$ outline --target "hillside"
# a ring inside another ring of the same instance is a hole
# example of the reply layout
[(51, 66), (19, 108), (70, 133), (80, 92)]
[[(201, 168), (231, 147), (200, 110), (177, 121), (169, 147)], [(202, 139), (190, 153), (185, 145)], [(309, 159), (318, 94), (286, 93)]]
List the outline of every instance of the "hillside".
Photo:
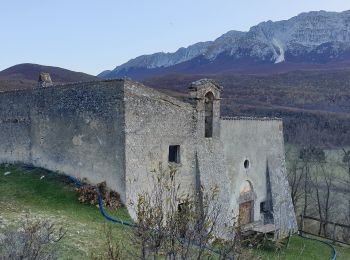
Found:
[[(108, 223), (95, 206), (79, 204), (78, 195), (73, 184), (67, 180), (64, 176), (41, 169), (32, 168), (28, 168), (22, 165), (12, 166), (0, 165), (0, 236), (4, 229), (12, 225), (19, 226), (21, 222), (25, 220), (28, 214), (30, 219), (48, 220), (67, 231), (65, 238), (58, 245), (59, 249), (60, 259), (87, 259), (91, 253), (101, 253), (103, 249), (104, 239), (103, 230)], [(129, 220), (129, 216), (125, 209), (118, 209), (120, 210), (109, 212), (114, 216), (125, 220)], [(117, 237), (123, 237), (127, 235), (123, 226), (113, 225), (113, 234)], [(1, 242), (0, 244), (0, 260), (1, 258)]]
[(172, 75), (144, 80), (144, 84), (160, 89), (164, 89), (173, 95), (178, 95), (172, 91), (179, 91), (186, 96), (188, 86), (191, 82), (200, 78), (213, 78), (224, 86), (222, 105), (222, 114), (230, 116), (234, 115), (257, 116), (275, 116), (284, 118), (285, 136), (286, 142), (304, 145), (311, 144), (325, 146), (343, 146), (350, 145), (350, 68), (341, 70), (326, 70), (298, 71), (268, 75), (242, 74), (232, 74)]
[(350, 61), (350, 11), (338, 12), (315, 11), (300, 14), (287, 20), (273, 22), (269, 21), (260, 23), (250, 28), (249, 32), (229, 31), (213, 41), (199, 42), (185, 48), (179, 48), (175, 53), (168, 53), (160, 52), (148, 55), (142, 55), (116, 67), (112, 70), (102, 72), (99, 76), (105, 78), (115, 78), (127, 76), (137, 80), (174, 73), (191, 74), (234, 72), (277, 72), (294, 70), (299, 67), (306, 69), (323, 68), (332, 68), (349, 67)]
[(40, 72), (45, 72), (50, 73), (52, 81), (55, 83), (65, 83), (83, 81), (88, 81), (99, 80), (99, 78), (97, 77), (80, 72), (76, 72), (61, 68), (57, 67), (47, 66), (35, 64), (26, 63), (24, 64), (19, 64), (6, 69), (0, 72), (0, 91), (18, 89), (23, 89), (35, 87), (37, 83)]

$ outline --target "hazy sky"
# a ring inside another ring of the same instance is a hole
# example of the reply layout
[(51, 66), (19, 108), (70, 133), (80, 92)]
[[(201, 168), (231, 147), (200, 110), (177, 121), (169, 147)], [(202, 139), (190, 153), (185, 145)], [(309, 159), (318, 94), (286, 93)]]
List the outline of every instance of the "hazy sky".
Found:
[(0, 70), (16, 64), (26, 62), (57, 66), (93, 74), (97, 74), (103, 70), (113, 68), (141, 54), (149, 54), (160, 51), (172, 52), (179, 48), (201, 41), (213, 40), (229, 30), (242, 30), (247, 31), (251, 26), (263, 21), (287, 19), (302, 12), (314, 10), (341, 11), (350, 9), (350, 0), (171, 0), (130, 0), (126, 1), (118, 0), (0, 0)]

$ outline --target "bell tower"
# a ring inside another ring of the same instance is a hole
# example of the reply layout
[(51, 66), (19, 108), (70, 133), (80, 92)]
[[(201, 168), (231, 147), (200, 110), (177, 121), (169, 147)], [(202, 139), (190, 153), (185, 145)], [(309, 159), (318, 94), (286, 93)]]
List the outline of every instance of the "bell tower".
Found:
[(216, 139), (221, 137), (220, 136), (220, 95), (223, 89), (224, 88), (213, 80), (209, 79), (202, 79), (191, 83), (189, 88), (191, 100), (195, 100), (195, 107), (198, 113), (198, 133), (199, 137)]

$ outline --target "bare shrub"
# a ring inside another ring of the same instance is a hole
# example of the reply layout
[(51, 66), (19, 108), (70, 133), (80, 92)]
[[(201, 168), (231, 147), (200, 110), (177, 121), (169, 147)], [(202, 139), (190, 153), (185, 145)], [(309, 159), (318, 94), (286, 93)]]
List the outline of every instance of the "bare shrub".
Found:
[(118, 240), (114, 238), (111, 226), (109, 225), (104, 225), (103, 230), (104, 236), (105, 234), (105, 239), (104, 244), (102, 250), (100, 250), (99, 254), (93, 252), (89, 255), (92, 260), (118, 260), (125, 259), (123, 247), (120, 245)]
[(31, 220), (27, 215), (20, 228), (16, 230), (9, 229), (5, 231), (4, 236), (0, 245), (0, 259), (7, 259), (11, 260), (24, 259), (32, 260), (39, 259), (57, 259), (58, 257), (57, 253), (58, 249), (57, 244), (65, 235), (62, 227), (58, 228), (52, 223), (46, 220)]
[[(106, 181), (101, 183), (97, 184), (97, 188), (98, 188), (103, 200), (103, 205), (104, 207), (115, 208), (119, 208), (123, 206), (122, 202), (121, 201), (119, 193), (109, 190), (106, 185)], [(85, 203), (97, 206), (98, 208), (99, 204), (98, 194), (97, 192), (92, 186), (86, 185), (76, 189), (79, 194), (79, 200), (81, 203)]]
[(182, 193), (180, 186), (177, 181), (177, 170), (174, 166), (164, 171), (160, 164), (159, 171), (154, 172), (153, 180), (155, 185), (153, 191), (139, 194), (136, 209), (138, 226), (130, 232), (130, 240), (136, 249), (140, 250), (127, 253), (138, 259), (156, 259), (160, 258), (169, 259), (199, 259), (210, 258), (215, 255), (206, 249), (214, 246), (223, 253), (218, 259), (223, 259), (233, 254), (237, 247), (234, 243), (234, 234), (230, 233), (231, 239), (223, 240), (217, 239), (216, 233), (221, 216), (222, 210), (218, 201), (218, 188), (214, 187), (207, 192), (202, 189), (198, 190), (196, 194), (190, 194)]
[[(236, 259), (259, 259), (258, 255), (242, 245), (248, 241), (249, 246), (260, 248), (262, 244), (268, 244), (266, 240), (250, 238), (247, 240), (243, 237), (239, 223), (233, 220), (233, 224), (226, 226), (224, 239), (217, 233), (222, 214), (222, 210), (218, 198), (219, 189), (215, 186), (206, 192), (199, 184), (200, 189), (194, 194), (183, 193), (177, 181), (177, 169), (172, 166), (165, 170), (159, 164), (159, 171), (153, 171), (154, 190), (139, 194), (136, 206), (137, 227), (128, 229), (126, 239), (129, 247), (122, 247), (120, 238), (114, 236), (110, 225), (104, 231), (106, 237), (104, 249), (90, 254), (90, 258), (95, 260), (104, 259), (116, 260), (121, 259), (230, 259), (234, 255)], [(276, 248), (280, 249), (280, 243), (269, 242)]]

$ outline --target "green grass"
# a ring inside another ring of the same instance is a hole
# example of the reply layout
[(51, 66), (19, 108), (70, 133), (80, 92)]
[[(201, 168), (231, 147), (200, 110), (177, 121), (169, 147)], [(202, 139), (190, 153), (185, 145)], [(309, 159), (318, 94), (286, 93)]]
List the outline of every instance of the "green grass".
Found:
[[(31, 218), (36, 218), (47, 219), (65, 228), (67, 234), (61, 245), (62, 250), (62, 258), (85, 259), (92, 252), (97, 252), (101, 249), (104, 239), (104, 235), (103, 230), (106, 225), (112, 225), (114, 236), (122, 241), (126, 236), (126, 227), (110, 223), (102, 216), (97, 207), (90, 205), (84, 205), (79, 203), (77, 193), (73, 184), (64, 176), (41, 169), (28, 170), (22, 166), (8, 166), (0, 165), (0, 227), (4, 228), (9, 225), (19, 225), (21, 219), (25, 218), (28, 213)], [(112, 210), (107, 212), (113, 216), (123, 220), (130, 221), (130, 217), (125, 209)], [(3, 174), (9, 172), (8, 176)], [(124, 246), (129, 246), (126, 242)]]
[[(254, 250), (256, 254), (267, 260), (276, 259), (284, 259), (288, 260), (303, 259), (313, 259), (318, 260), (327, 259), (331, 259), (333, 252), (331, 248), (324, 244), (320, 242), (303, 238), (296, 235), (291, 238), (290, 242), (287, 247), (278, 252), (272, 249), (268, 250), (269, 249), (259, 250)], [(342, 245), (336, 245), (337, 253), (337, 260), (346, 259), (350, 259), (350, 248), (346, 246)]]
[[(18, 226), (20, 222), (29, 212), (29, 216), (35, 218), (47, 219), (55, 223), (59, 226), (63, 226), (67, 231), (67, 235), (59, 246), (61, 259), (87, 259), (92, 252), (97, 253), (104, 249), (103, 244), (105, 237), (103, 230), (106, 225), (112, 227), (113, 237), (129, 250), (133, 250), (128, 241), (128, 232), (129, 228), (108, 222), (100, 213), (97, 207), (89, 205), (85, 205), (78, 202), (78, 196), (75, 190), (75, 186), (69, 181), (64, 176), (41, 169), (37, 169), (29, 170), (22, 166), (8, 166), (0, 165), (0, 231), (10, 225)], [(331, 254), (331, 250), (325, 245), (315, 241), (305, 240), (297, 236), (291, 238), (288, 248), (284, 249), (279, 252), (272, 250), (267, 250), (247, 249), (263, 259), (330, 259)], [(108, 212), (115, 217), (128, 221), (131, 221), (126, 209), (112, 210)], [(346, 247), (337, 246), (338, 254), (338, 259), (350, 259), (350, 249)], [(7, 176), (4, 175), (5, 172), (11, 172)]]

